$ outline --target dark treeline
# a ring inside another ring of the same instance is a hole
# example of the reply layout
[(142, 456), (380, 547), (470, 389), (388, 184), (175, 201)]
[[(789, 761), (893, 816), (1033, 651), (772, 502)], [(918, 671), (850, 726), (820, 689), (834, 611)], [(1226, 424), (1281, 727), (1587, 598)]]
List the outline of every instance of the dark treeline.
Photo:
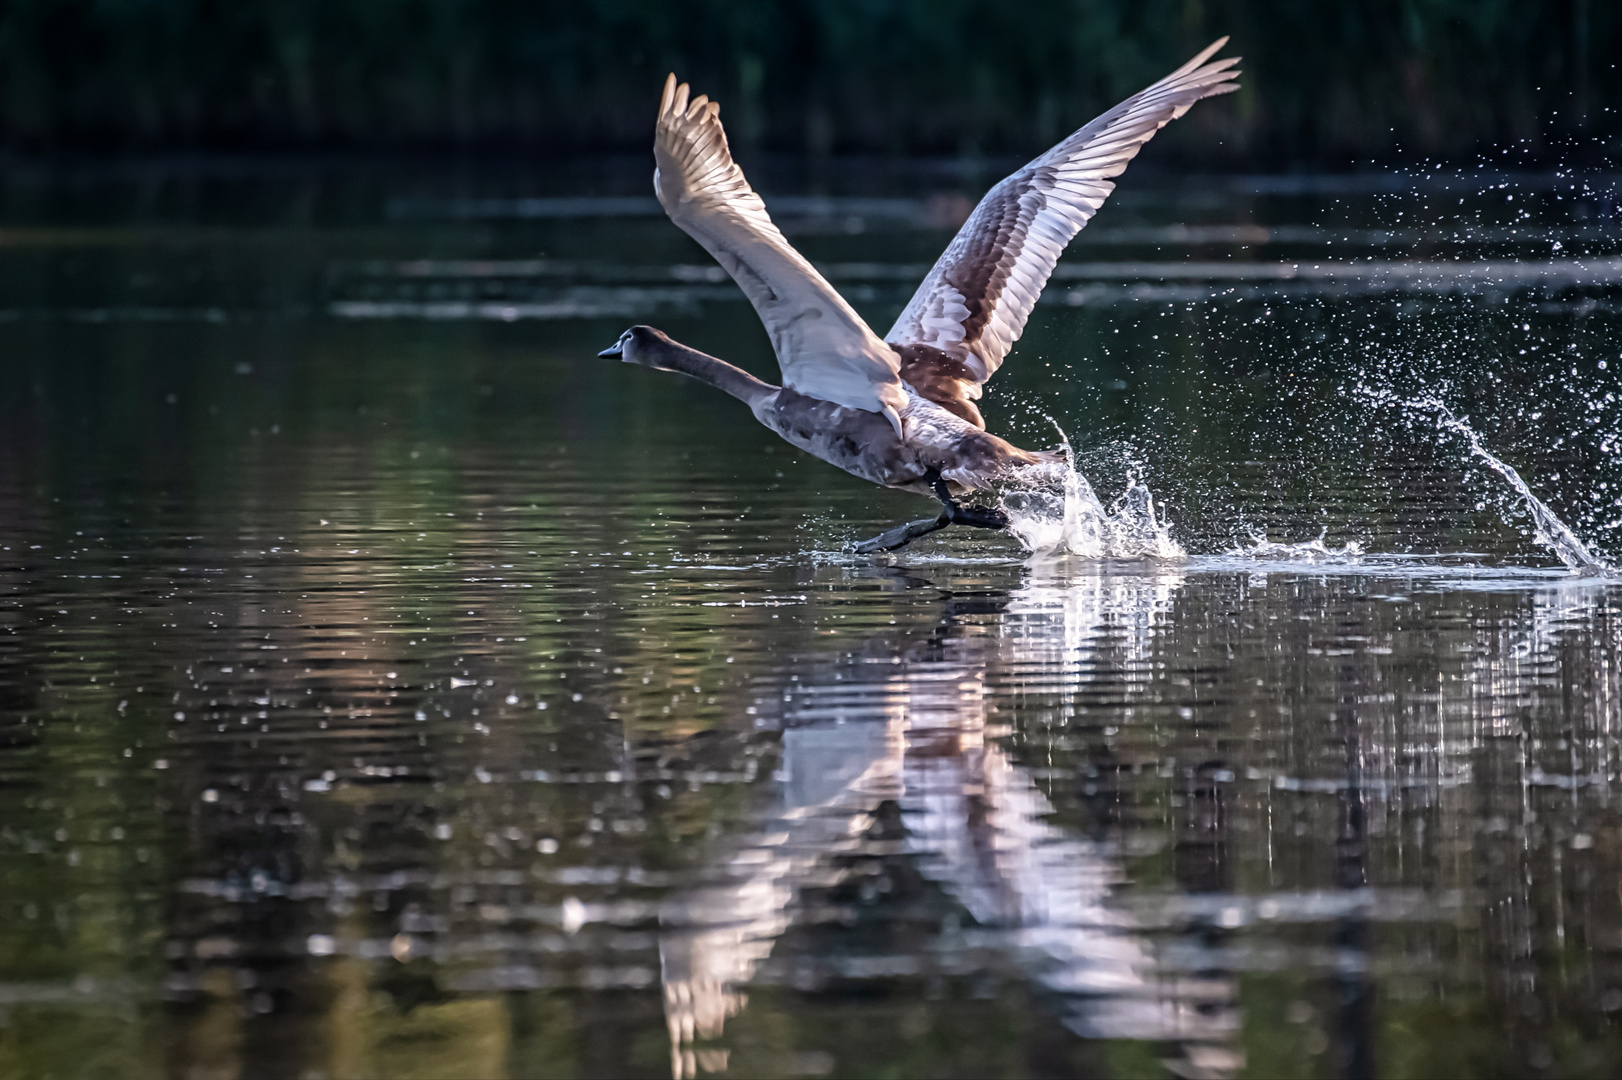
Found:
[(813, 152), (994, 153), (1037, 149), (1225, 33), (1245, 60), (1242, 92), (1178, 124), (1169, 153), (1216, 161), (1332, 163), (1406, 152), (1456, 159), (1513, 142), (1540, 148), (1574, 136), (1595, 149), (1617, 133), (1622, 84), (1613, 60), (1622, 30), (1622, 4), (1604, 0), (698, 0), (70, 0), (0, 0), (0, 144), (15, 151), (177, 149), (533, 147), (620, 149), (645, 147), (660, 81), (672, 69), (722, 101), (733, 140), (755, 147)]

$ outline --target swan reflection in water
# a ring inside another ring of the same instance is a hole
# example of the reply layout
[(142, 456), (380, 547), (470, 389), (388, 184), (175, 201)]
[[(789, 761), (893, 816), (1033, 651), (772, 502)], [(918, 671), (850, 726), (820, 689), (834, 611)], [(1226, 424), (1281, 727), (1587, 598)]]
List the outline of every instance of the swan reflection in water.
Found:
[[(1133, 574), (1035, 578), (990, 602), (949, 600), (939, 628), (925, 640), (875, 638), (847, 661), (791, 683), (778, 703), (782, 742), (778, 800), (749, 833), (719, 846), (706, 884), (668, 898), (661, 913), (660, 949), (665, 1009), (677, 1078), (722, 1066), (725, 1059), (692, 1047), (696, 1040), (715, 1039), (748, 1002), (743, 991), (796, 918), (797, 897), (831, 880), (834, 860), (862, 851), (880, 808), (893, 803), (902, 825), (901, 851), (973, 921), (978, 941), (994, 941), (1045, 998), (1057, 1002), (1054, 1019), (1083, 1037), (1175, 1041), (1186, 1075), (1227, 1075), (1243, 1062), (1228, 1040), (1237, 1029), (1236, 992), (1228, 979), (1157, 978), (1149, 946), (1110, 895), (1125, 875), (1114, 851), (1049, 823), (1054, 810), (1031, 771), (996, 743), (988, 685), (1051, 695), (1065, 714), (1103, 652), (1117, 675), (1146, 664), (1157, 622), (1183, 581), (1177, 569), (1155, 566)], [(896, 956), (840, 972), (845, 976), (909, 974), (918, 958)], [(944, 931), (939, 949), (950, 951), (952, 935)]]

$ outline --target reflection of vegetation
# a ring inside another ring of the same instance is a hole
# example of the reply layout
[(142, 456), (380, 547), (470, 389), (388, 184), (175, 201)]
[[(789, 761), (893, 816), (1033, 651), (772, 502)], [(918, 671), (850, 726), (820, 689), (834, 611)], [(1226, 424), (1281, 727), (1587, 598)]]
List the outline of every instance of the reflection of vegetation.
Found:
[(336, 999), (327, 1020), (331, 1065), (320, 1071), (336, 1080), (364, 1080), (371, 1077), (396, 1077), (413, 1080), (456, 1077), (491, 1078), (508, 1076), (510, 1022), (505, 1002), (497, 997), (468, 996), (457, 1000), (403, 1007), (388, 995), (374, 995), (371, 986), (375, 973), (364, 963), (346, 960), (337, 963), (330, 976)]
[(61, 1063), (72, 1062), (74, 1074), (93, 1077), (160, 1076), (163, 1048), (153, 1025), (156, 1002), (149, 988), (159, 979), (163, 904), (168, 872), (164, 833), (174, 826), (150, 814), (154, 785), (150, 774), (130, 769), (123, 752), (149, 738), (154, 728), (149, 708), (118, 709), (118, 666), (109, 652), (96, 647), (88, 654), (74, 653), (38, 671), (42, 696), (23, 715), (38, 735), (32, 746), (5, 754), (5, 783), (0, 783), (0, 981), (20, 990), (14, 1003), (0, 996), (0, 1077), (49, 1075)]
[[(1323, 1026), (1334, 1023), (1334, 1016), (1326, 1017), (1309, 1003), (1314, 987), (1299, 980), (1279, 976), (1252, 975), (1241, 978), (1241, 996), (1244, 1003), (1242, 1043), (1245, 1057), (1245, 1075), (1260, 1080), (1304, 1080), (1311, 1077), (1337, 1075), (1323, 1055), (1330, 1042)], [(1382, 1057), (1381, 1075), (1388, 1075), (1389, 1062)]]
[(1098, 0), (881, 4), (858, 0), (784, 0), (760, 4), (623, 2), (578, 4), (435, 0), (380, 5), (359, 0), (259, 0), (220, 5), (190, 0), (118, 3), (10, 2), (0, 13), (0, 123), (10, 142), (36, 146), (91, 142), (105, 145), (530, 141), (644, 147), (648, 136), (650, 97), (666, 69), (676, 68), (725, 100), (738, 138), (779, 146), (880, 150), (1030, 149), (1163, 73), (1216, 35), (1229, 32), (1246, 60), (1245, 89), (1236, 106), (1200, 110), (1163, 139), (1205, 156), (1337, 157), (1385, 152), (1395, 138), (1428, 150), (1457, 151), (1477, 142), (1540, 137), (1544, 119), (1563, 132), (1616, 121), (1599, 104), (1617, 98), (1618, 80), (1606, 47), (1622, 29), (1615, 4), (1577, 0), (1567, 4), (1424, 0), (1309, 5), (1286, 0)]

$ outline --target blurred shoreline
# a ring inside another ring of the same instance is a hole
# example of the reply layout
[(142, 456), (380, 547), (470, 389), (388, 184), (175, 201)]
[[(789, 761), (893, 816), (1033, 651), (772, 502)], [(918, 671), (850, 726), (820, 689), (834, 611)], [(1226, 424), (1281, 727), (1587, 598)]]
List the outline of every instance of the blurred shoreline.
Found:
[(431, 0), (385, 6), (354, 0), (245, 0), (224, 6), (181, 0), (123, 4), (61, 1), (0, 5), (0, 149), (16, 153), (222, 151), (620, 152), (645, 146), (660, 85), (670, 70), (722, 103), (730, 138), (739, 149), (803, 154), (1026, 159), (1225, 34), (1244, 71), (1239, 94), (1194, 110), (1155, 140), (1161, 161), (1202, 168), (1344, 168), (1354, 163), (1418, 157), (1459, 163), (1508, 149), (1538, 162), (1595, 160), (1618, 149), (1622, 117), (1608, 107), (1622, 92), (1608, 46), (1622, 35), (1622, 8), (1589, 0), (1486, 5), (1471, 0), (1313, 5), (1277, 0), (1108, 0), (1069, 4), (1021, 0), (925, 5), (789, 0), (740, 5), (706, 3), (514, 4), (507, 0)]

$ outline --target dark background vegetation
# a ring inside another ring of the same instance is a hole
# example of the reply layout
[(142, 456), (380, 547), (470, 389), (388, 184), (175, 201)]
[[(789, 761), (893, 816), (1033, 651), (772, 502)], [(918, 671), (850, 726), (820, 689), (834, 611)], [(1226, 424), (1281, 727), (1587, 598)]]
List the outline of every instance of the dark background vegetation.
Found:
[(1168, 155), (1213, 163), (1333, 165), (1403, 153), (1458, 159), (1517, 142), (1545, 155), (1564, 142), (1603, 152), (1617, 135), (1621, 84), (1613, 59), (1622, 29), (1622, 4), (1604, 0), (707, 0), (0, 0), (0, 145), (15, 152), (210, 149), (630, 149), (646, 145), (659, 81), (672, 69), (721, 100), (733, 139), (747, 146), (786, 151), (960, 154), (1023, 152), (1040, 147), (1161, 74), (1222, 33), (1245, 58), (1243, 88), (1225, 107), (1197, 110), (1177, 127)]

